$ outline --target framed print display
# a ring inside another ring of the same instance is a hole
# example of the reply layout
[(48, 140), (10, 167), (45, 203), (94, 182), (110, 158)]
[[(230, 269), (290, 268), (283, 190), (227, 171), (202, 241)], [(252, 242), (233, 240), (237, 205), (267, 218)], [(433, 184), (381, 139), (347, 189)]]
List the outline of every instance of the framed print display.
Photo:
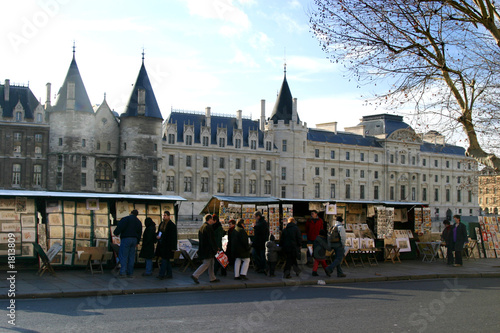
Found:
[(62, 226), (62, 214), (52, 213), (54, 214), (49, 214), (48, 217), (49, 226), (55, 226), (53, 225)]
[(87, 210), (87, 207), (86, 202), (77, 202), (76, 205), (76, 210), (77, 214), (87, 214), (91, 213)]
[(146, 215), (146, 205), (144, 204), (135, 204), (135, 209), (138, 211), (139, 215)]
[(148, 215), (161, 215), (160, 205), (148, 205), (147, 212)]
[[(12, 233), (0, 233), (0, 244), (8, 244), (11, 235), (10, 234)], [(16, 243), (21, 241), (21, 234), (17, 233), (14, 233), (15, 243)]]
[(69, 239), (73, 239), (75, 236), (75, 227), (71, 226), (65, 226), (64, 229), (64, 234), (65, 238)]
[(62, 211), (61, 202), (62, 201), (54, 200), (47, 200), (46, 205), (46, 213), (57, 213)]
[(108, 205), (108, 203), (106, 202), (99, 201), (98, 204), (98, 208), (95, 212), (95, 214), (109, 214)]
[(35, 228), (31, 229), (26, 229), (24, 227), (21, 233), (22, 235), (22, 242), (35, 242), (36, 240), (36, 230)]
[(90, 240), (75, 240), (75, 244), (76, 248), (85, 247), (90, 247)]
[(34, 250), (33, 243), (25, 243), (21, 245), (21, 255), (24, 257), (33, 257), (34, 255)]
[(22, 228), (32, 228), (36, 227), (35, 216), (33, 215), (23, 215), (25, 214), (21, 215), (21, 220)]
[(110, 224), (107, 223), (109, 222), (108, 220), (109, 218), (107, 214), (105, 215), (96, 214), (95, 216), (94, 214), (94, 225), (97, 227), (106, 227)]
[(64, 248), (66, 252), (72, 252), (74, 248), (74, 240), (70, 239), (72, 240), (65, 240), (64, 243)]
[(77, 239), (84, 240), (90, 240), (91, 234), (91, 229), (89, 228), (77, 226), (75, 238)]
[(77, 215), (77, 227), (83, 226), (87, 226), (90, 227), (91, 225), (91, 216), (87, 215)]
[(17, 222), (7, 223), (3, 222), (1, 226), (1, 231), (4, 232), (20, 232), (21, 230), (21, 224)]
[(100, 210), (99, 209), (99, 200), (94, 198), (90, 199), (87, 199), (86, 202), (86, 209), (92, 211)]
[(73, 201), (64, 201), (63, 204), (64, 213), (68, 213), (73, 214), (75, 213), (75, 202)]
[(95, 238), (107, 238), (108, 236), (108, 228), (104, 227), (100, 227), (98, 228), (94, 228), (94, 232)]
[(4, 221), (8, 220), (15, 221), (19, 221), (20, 217), (20, 215), (14, 211), (12, 210), (0, 210), (0, 221)]
[(48, 247), (49, 249), (53, 247), (55, 243), (57, 243), (62, 246), (63, 242), (63, 240), (61, 239), (49, 239), (48, 242)]
[(400, 250), (400, 252), (411, 252), (410, 242), (408, 238), (396, 238), (396, 244), (397, 246)]
[(64, 219), (64, 225), (67, 226), (75, 226), (75, 215), (71, 214), (65, 214), (63, 215)]
[(64, 253), (64, 265), (72, 265), (73, 255), (73, 253)]
[(18, 213), (27, 213), (27, 198), (25, 197), (16, 197), (15, 211)]
[(13, 198), (0, 198), (0, 209), (2, 209), (15, 210), (16, 204), (16, 200)]
[(131, 211), (130, 209), (129, 211), (129, 203), (126, 201), (117, 201), (115, 205), (116, 205), (116, 219), (119, 220), (124, 217), (129, 215)]
[(63, 228), (62, 226), (58, 226), (50, 225), (48, 231), (49, 229), (49, 238), (63, 238)]
[(101, 247), (108, 248), (108, 240), (106, 239), (97, 239), (96, 242), (96, 247)]

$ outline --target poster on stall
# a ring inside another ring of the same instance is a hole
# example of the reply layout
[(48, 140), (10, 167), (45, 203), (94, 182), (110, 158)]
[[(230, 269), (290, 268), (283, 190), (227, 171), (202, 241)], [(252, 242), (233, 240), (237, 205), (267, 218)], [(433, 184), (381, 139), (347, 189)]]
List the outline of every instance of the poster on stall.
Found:
[(326, 207), (326, 214), (329, 215), (336, 215), (337, 213), (337, 205), (335, 204), (330, 204), (328, 203)]
[(288, 219), (291, 217), (293, 217), (293, 204), (283, 204), (282, 207), (282, 213), (283, 219), (282, 217), (283, 224), (283, 228), (285, 228), (288, 223)]

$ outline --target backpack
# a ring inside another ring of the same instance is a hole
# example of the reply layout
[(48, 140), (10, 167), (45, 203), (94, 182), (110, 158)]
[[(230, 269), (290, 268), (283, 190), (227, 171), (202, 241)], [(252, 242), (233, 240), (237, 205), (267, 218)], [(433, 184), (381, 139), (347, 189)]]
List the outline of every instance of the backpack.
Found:
[(338, 226), (334, 226), (331, 230), (330, 228), (329, 237), (330, 244), (331, 243), (337, 243), (341, 241), (340, 236), (339, 229), (338, 231)]

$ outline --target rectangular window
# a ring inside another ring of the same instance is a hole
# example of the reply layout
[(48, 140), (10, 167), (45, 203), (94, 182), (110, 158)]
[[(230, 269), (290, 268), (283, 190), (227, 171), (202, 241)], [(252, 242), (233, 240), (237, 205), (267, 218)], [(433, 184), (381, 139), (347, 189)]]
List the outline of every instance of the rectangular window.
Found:
[(157, 169), (157, 162), (155, 161), (154, 160), (152, 165), (153, 171), (157, 171), (158, 167)]
[(287, 151), (287, 140), (282, 140), (282, 151), (285, 152)]
[(336, 194), (336, 185), (334, 184), (330, 184), (330, 198), (335, 198)]
[(286, 186), (282, 186), (281, 189), (281, 196), (282, 198), (286, 198)]
[(174, 176), (167, 176), (166, 179), (166, 191), (174, 191), (175, 187), (174, 186), (175, 183)]
[(156, 152), (158, 147), (157, 146), (156, 142), (154, 145), (154, 151)]
[(346, 177), (350, 177), (350, 169), (346, 169)]
[(126, 141), (123, 145), (123, 150), (126, 150), (127, 149), (127, 145)]
[(239, 149), (240, 147), (241, 149), (241, 140), (242, 139), (239, 138), (235, 139), (235, 148)]
[(425, 201), (423, 202), (427, 201), (427, 188), (423, 188), (422, 191), (422, 201)]
[(406, 155), (402, 155), (400, 156), (401, 160), (401, 164), (406, 164)]
[(152, 176), (152, 186), (153, 188), (157, 188), (157, 176)]
[(81, 161), (81, 166), (82, 168), (86, 168), (87, 166), (87, 158), (84, 156), (82, 156)]
[(360, 199), (365, 199), (365, 185), (360, 185)]
[(249, 194), (256, 194), (256, 187), (257, 181), (255, 179), (251, 179), (249, 182)]
[(268, 160), (266, 162), (266, 171), (271, 171), (271, 162), (272, 161)]
[(42, 143), (43, 141), (43, 134), (35, 134), (35, 142)]
[(434, 177), (435, 179), (436, 184), (438, 181), (438, 177), (439, 179), (438, 175), (434, 175), (436, 176)]
[(468, 192), (468, 201), (469, 203), (472, 202), (472, 192), (470, 189)]
[(168, 134), (168, 144), (175, 144), (175, 134)]
[(423, 180), (425, 183), (426, 179), (426, 174), (423, 174)]
[(187, 155), (186, 158), (186, 167), (191, 167), (191, 165), (192, 159), (190, 155)]
[(362, 151), (360, 154), (360, 161), (364, 161), (365, 157), (364, 159), (364, 154)]
[(233, 193), (237, 194), (241, 193), (241, 179), (234, 179), (233, 188)]
[(264, 183), (264, 194), (266, 194), (270, 195), (271, 193), (271, 180), (265, 180)]
[(401, 201), (405, 201), (407, 199), (406, 196), (406, 189), (405, 185), (401, 185), (400, 190), (400, 199)]
[(439, 189), (437, 188), (435, 188), (434, 195), (434, 201), (437, 201), (435, 202), (439, 201)]
[(320, 183), (315, 183), (315, 198), (320, 198)]
[(319, 149), (315, 149), (315, 150), (314, 154), (316, 158), (319, 158), (319, 153), (320, 153)]
[(224, 193), (225, 181), (225, 179), (223, 178), (218, 178), (217, 183), (217, 192), (220, 193)]
[(170, 166), (174, 166), (174, 155), (170, 154), (168, 158), (168, 165)]
[(334, 177), (335, 177), (335, 168), (331, 168), (331, 176)]
[(272, 149), (272, 143), (270, 141), (266, 141), (266, 151), (271, 151)]
[(192, 177), (184, 177), (184, 192), (191, 192), (192, 186), (191, 188), (192, 184)]
[(42, 154), (42, 147), (36, 146), (35, 149), (35, 154)]
[(350, 152), (346, 152), (346, 157), (345, 158), (346, 160), (350, 160)]
[(380, 186), (376, 185), (374, 187), (374, 200), (378, 200), (379, 198), (379, 187)]
[(122, 169), (125, 170), (126, 170), (127, 161), (125, 160), (123, 160), (122, 163)]
[(209, 158), (207, 156), (203, 156), (203, 163), (202, 161), (203, 165), (203, 168), (208, 168)]
[(394, 186), (390, 186), (390, 193), (389, 197), (390, 195), (390, 200), (394, 200), (394, 194), (395, 196), (394, 190)]
[(257, 141), (255, 140), (251, 140), (251, 148), (252, 150), (256, 150), (257, 148)]
[(411, 199), (412, 201), (416, 201), (416, 188), (414, 187), (412, 187), (411, 192)]
[(320, 172), (320, 168), (319, 167), (315, 167), (315, 175), (318, 176), (319, 176)]
[(82, 147), (86, 147), (86, 140), (84, 139), (82, 139)]
[(461, 202), (462, 201), (461, 198), (462, 197), (461, 190), (457, 190), (457, 202)]
[(281, 170), (281, 178), (282, 180), (286, 180), (286, 167), (282, 167)]
[(87, 186), (86, 175), (86, 173), (81, 173), (81, 186), (83, 187)]
[(15, 132), (14, 135), (14, 141), (19, 142), (22, 140), (22, 133), (18, 132)]
[(201, 192), (205, 193), (208, 192), (208, 179), (209, 181), (208, 177), (201, 177)]
[(252, 171), (256, 170), (256, 161), (257, 160), (253, 159), (251, 161), (251, 170), (254, 170)]
[(374, 171), (374, 179), (378, 179), (379, 175), (378, 171)]
[(202, 140), (202, 144), (203, 146), (208, 147), (209, 145), (209, 137), (207, 136), (203, 136)]
[(21, 150), (21, 145), (19, 144), (15, 144), (14, 147), (13, 152), (17, 153), (21, 153), (22, 149)]
[(97, 141), (96, 146), (96, 150), (100, 150), (100, 143), (101, 142)]
[(390, 154), (390, 163), (394, 163), (394, 154)]
[(360, 178), (365, 178), (365, 174), (364, 170), (360, 170)]
[(33, 170), (33, 185), (37, 186), (41, 186), (42, 184), (42, 165), (34, 165)]
[(437, 167), (438, 167), (438, 160), (434, 160), (434, 166)]
[(107, 142), (107, 150), (110, 151), (111, 149), (111, 143), (109, 142)]
[(350, 199), (351, 197), (351, 186), (350, 184), (346, 184), (346, 191), (345, 195), (346, 199)]
[(457, 176), (457, 183), (460, 184), (461, 182), (461, 177), (459, 176)]
[(449, 183), (450, 179), (450, 176), (446, 176), (446, 183)]
[(62, 184), (62, 172), (57, 172), (56, 177), (56, 184), (57, 186), (61, 186)]
[(63, 167), (63, 155), (58, 155), (58, 167), (61, 168)]
[(447, 159), (446, 164), (446, 168), (449, 168), (450, 167), (450, 163)]
[(219, 160), (219, 167), (220, 169), (224, 169), (225, 167), (225, 158), (221, 157)]
[(235, 163), (235, 169), (239, 170), (241, 167), (241, 160), (240, 158), (236, 158)]
[(58, 145), (61, 146), (63, 145), (63, 140), (64, 139), (60, 138), (58, 140)]
[(461, 162), (457, 162), (457, 169), (460, 169), (461, 167)]
[(379, 159), (378, 156), (379, 158), (378, 154), (374, 154), (374, 162), (378, 162), (379, 160)]
[(412, 165), (416, 165), (416, 157), (414, 156), (412, 156)]
[(12, 169), (12, 185), (14, 185), (19, 186), (21, 183), (21, 164), (13, 164)]
[(426, 161), (425, 157), (422, 161), (424, 167), (425, 165), (426, 167)]
[(192, 145), (192, 135), (186, 135), (186, 145), (190, 145), (188, 146)]
[(330, 155), (331, 159), (335, 159), (335, 151), (332, 150)]
[(225, 138), (223, 138), (219, 137), (218, 139), (219, 147), (223, 147), (221, 148), (225, 147)]

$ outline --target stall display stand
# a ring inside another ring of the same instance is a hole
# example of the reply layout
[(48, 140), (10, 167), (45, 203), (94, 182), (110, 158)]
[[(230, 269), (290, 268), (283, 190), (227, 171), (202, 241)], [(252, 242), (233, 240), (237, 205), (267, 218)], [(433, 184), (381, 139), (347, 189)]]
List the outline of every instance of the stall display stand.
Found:
[(34, 257), (34, 253), (33, 244), (36, 243), (37, 235), (37, 220), (35, 200), (24, 197), (2, 197), (0, 200), (0, 256), (4, 256), (8, 255), (9, 246), (9, 240), (14, 234), (14, 253), (16, 256), (29, 257)]
[(273, 204), (268, 206), (269, 208), (269, 218), (268, 222), (269, 222), (270, 231), (275, 237), (277, 241), (280, 239), (280, 226), (279, 209), (279, 205), (277, 204)]
[(245, 228), (247, 231), (249, 236), (253, 236), (254, 234), (254, 230), (253, 226), (255, 209), (255, 205), (251, 204), (246, 204), (242, 205), (242, 217), (244, 220)]
[(282, 217), (283, 229), (285, 228), (288, 223), (288, 219), (291, 217), (293, 217), (293, 204), (282, 204)]
[(500, 258), (500, 216), (479, 216), (479, 222), (481, 231), (483, 247), (484, 247), (485, 255), (486, 258)]

